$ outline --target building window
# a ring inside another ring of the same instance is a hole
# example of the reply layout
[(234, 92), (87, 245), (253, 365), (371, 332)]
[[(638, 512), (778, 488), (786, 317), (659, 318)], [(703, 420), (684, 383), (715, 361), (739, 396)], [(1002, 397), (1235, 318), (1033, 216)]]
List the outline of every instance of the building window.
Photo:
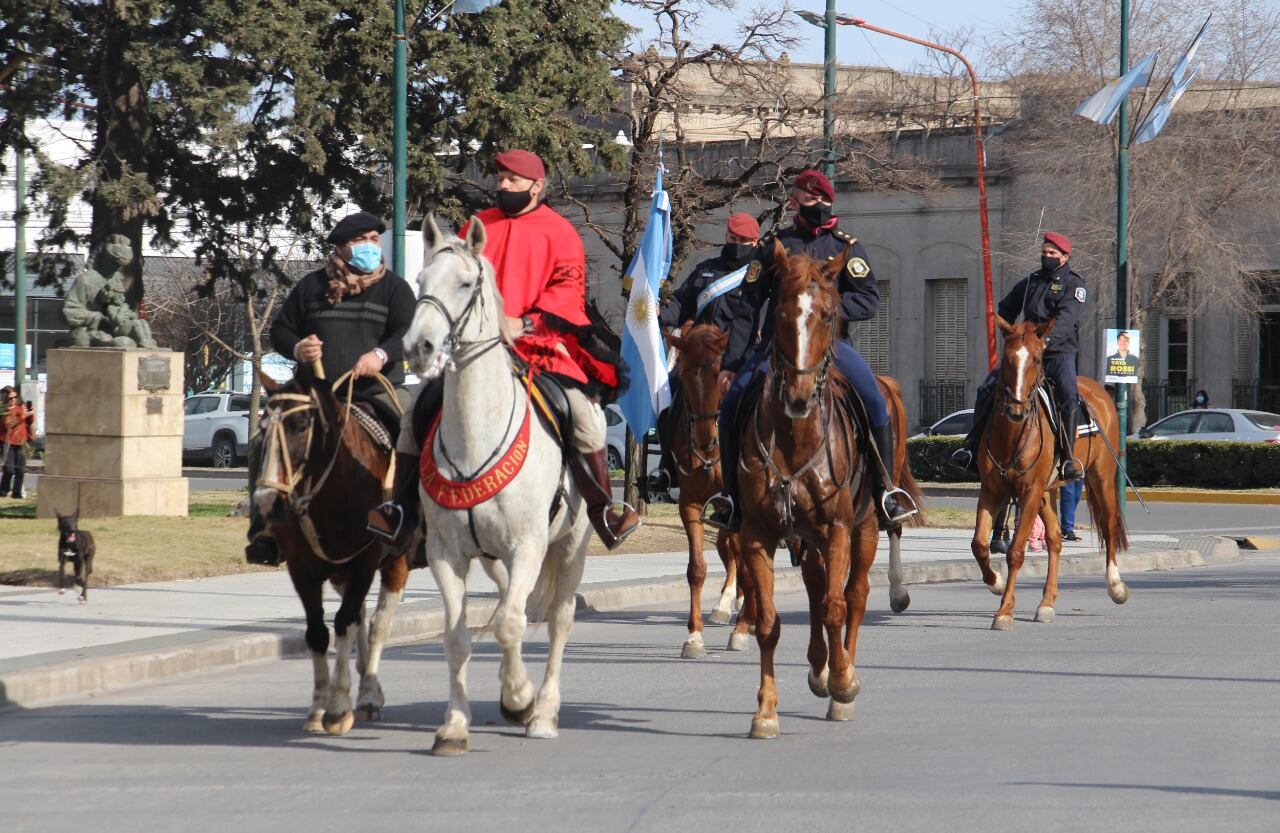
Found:
[(882, 280), (877, 282), (880, 299), (879, 311), (876, 316), (870, 320), (849, 324), (849, 340), (854, 347), (867, 362), (875, 374), (882, 375), (890, 375), (890, 340), (891, 294), (889, 281)]
[(937, 381), (968, 381), (968, 332), (967, 299), (968, 285), (966, 280), (946, 279), (928, 282), (930, 310), (930, 326), (925, 338), (928, 343), (928, 358), (927, 377)]

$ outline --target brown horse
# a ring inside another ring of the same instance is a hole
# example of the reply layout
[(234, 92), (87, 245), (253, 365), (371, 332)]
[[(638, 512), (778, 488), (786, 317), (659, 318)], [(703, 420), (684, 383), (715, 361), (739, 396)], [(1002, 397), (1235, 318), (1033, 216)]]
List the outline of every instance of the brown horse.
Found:
[[(367, 721), (380, 719), (384, 698), (378, 676), (380, 657), (409, 573), (406, 552), (384, 562), (379, 542), (368, 533), (362, 520), (383, 498), (391, 458), (352, 417), (352, 404), (341, 405), (329, 385), (302, 366), (292, 381), (281, 386), (264, 376), (261, 380), (268, 395), (264, 420), (261, 473), (253, 497), (286, 560), (287, 568), (306, 615), (305, 641), (311, 653), (314, 675), (313, 699), (303, 730), (341, 735), (349, 731), (355, 719), (351, 704), (349, 659), (353, 636), (357, 647), (357, 670), (361, 678), (356, 708)], [(323, 587), (327, 580), (343, 598), (334, 620), (336, 655), (332, 682), (326, 660), (329, 632), (324, 620)], [(365, 600), (376, 572), (382, 572), (378, 604), (371, 623), (365, 621)]]
[[(676, 424), (672, 441), (679, 491), (679, 511), (689, 545), (689, 562), (686, 574), (690, 589), (689, 636), (682, 648), (682, 658), (704, 658), (706, 654), (702, 633), (701, 596), (707, 573), (704, 551), (704, 529), (702, 511), (707, 499), (721, 490), (722, 481), (717, 423), (723, 392), (717, 382), (729, 335), (713, 325), (700, 323), (683, 336), (667, 335), (666, 342), (681, 352), (676, 370), (681, 385), (682, 399), (671, 416)], [(715, 624), (729, 624), (740, 593), (739, 586), (739, 542), (737, 533), (719, 531), (716, 537), (716, 549), (726, 569), (726, 576), (718, 602), (708, 618)], [(730, 638), (728, 650), (744, 650), (746, 643), (751, 610), (745, 610)]]
[[(866, 609), (870, 573), (878, 541), (878, 523), (874, 504), (875, 484), (867, 447), (859, 442), (856, 421), (842, 401), (853, 394), (832, 366), (842, 320), (836, 281), (849, 255), (824, 263), (802, 256), (790, 257), (776, 241), (772, 257), (781, 282), (775, 336), (763, 393), (744, 431), (739, 478), (743, 521), (741, 543), (744, 565), (756, 600), (757, 640), (761, 653), (761, 682), (750, 737), (773, 738), (779, 733), (774, 658), (781, 628), (774, 601), (774, 555), (778, 542), (784, 539), (801, 567), (810, 605), (809, 684), (814, 695), (831, 699), (827, 719), (850, 720), (860, 683), (855, 667), (857, 634)], [(901, 454), (901, 485), (919, 506), (920, 493), (906, 469), (903, 408), (895, 384), (881, 384), (899, 433), (894, 456)]]
[[(1054, 427), (1042, 391), (1047, 390), (1042, 363), (1046, 336), (1054, 326), (1054, 319), (1040, 325), (1025, 321), (1013, 326), (997, 317), (1004, 339), (998, 386), (992, 405), (992, 414), (977, 449), (981, 488), (972, 550), (990, 591), (1003, 597), (992, 623), (993, 630), (1012, 629), (1017, 574), (1023, 563), (1026, 545), (1037, 515), (1044, 521), (1048, 553), (1048, 566), (1043, 595), (1036, 613), (1035, 621), (1052, 622), (1058, 593), (1058, 562), (1062, 544), (1061, 531), (1051, 497), (1058, 486)], [(1117, 500), (1117, 462), (1109, 449), (1117, 448), (1119, 436), (1118, 419), (1113, 403), (1101, 385), (1090, 378), (1078, 377), (1079, 392), (1100, 432), (1076, 437), (1073, 455), (1083, 463), (1086, 473), (1086, 494), (1091, 516), (1105, 546), (1107, 590), (1114, 603), (1124, 604), (1129, 592), (1119, 575), (1116, 552), (1128, 548), (1126, 525)], [(994, 515), (1012, 501), (1017, 504), (1019, 520), (1007, 552), (1008, 580), (990, 568), (990, 538)]]

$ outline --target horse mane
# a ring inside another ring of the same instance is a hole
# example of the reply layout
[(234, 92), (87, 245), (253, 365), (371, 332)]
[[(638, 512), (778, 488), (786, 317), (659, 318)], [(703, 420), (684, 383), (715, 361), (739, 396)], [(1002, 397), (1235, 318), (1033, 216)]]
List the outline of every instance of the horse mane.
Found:
[(795, 297), (807, 291), (811, 284), (817, 283), (821, 291), (829, 297), (834, 303), (838, 303), (839, 299), (835, 280), (826, 273), (823, 262), (804, 255), (787, 255), (784, 261), (775, 263), (775, 268), (780, 269), (780, 297)]

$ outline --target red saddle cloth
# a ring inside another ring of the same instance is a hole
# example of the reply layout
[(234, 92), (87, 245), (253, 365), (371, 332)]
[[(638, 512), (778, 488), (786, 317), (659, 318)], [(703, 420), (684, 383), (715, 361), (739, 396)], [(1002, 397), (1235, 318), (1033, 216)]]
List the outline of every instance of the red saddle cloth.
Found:
[(531, 408), (527, 405), (523, 421), (512, 443), (505, 452), (490, 468), (471, 479), (463, 481), (450, 480), (441, 474), (434, 458), (434, 440), (440, 423), (441, 415), (437, 415), (430, 426), (423, 444), (420, 465), (420, 477), (425, 492), (436, 504), (447, 509), (468, 509), (494, 497), (520, 472), (527, 457), (529, 446), (531, 419)]

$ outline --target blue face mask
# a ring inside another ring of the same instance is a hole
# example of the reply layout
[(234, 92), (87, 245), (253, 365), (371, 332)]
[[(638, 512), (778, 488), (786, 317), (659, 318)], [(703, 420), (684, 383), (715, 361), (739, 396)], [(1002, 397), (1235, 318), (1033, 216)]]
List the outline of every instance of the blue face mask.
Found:
[(352, 246), (352, 255), (348, 262), (357, 269), (366, 273), (370, 273), (377, 269), (382, 263), (382, 252), (379, 245), (368, 242), (362, 242)]

